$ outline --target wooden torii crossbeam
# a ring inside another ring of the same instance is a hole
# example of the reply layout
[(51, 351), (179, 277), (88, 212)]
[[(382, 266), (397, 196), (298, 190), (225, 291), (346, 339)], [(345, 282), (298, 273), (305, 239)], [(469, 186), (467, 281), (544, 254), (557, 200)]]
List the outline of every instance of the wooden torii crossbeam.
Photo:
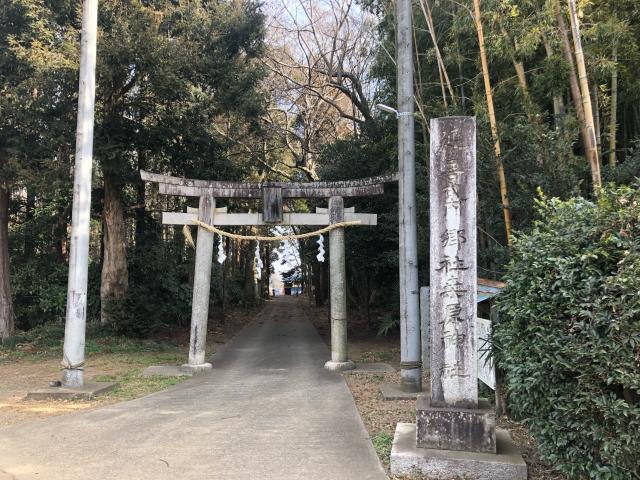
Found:
[[(397, 175), (386, 175), (354, 180), (330, 182), (267, 182), (259, 183), (195, 180), (140, 171), (141, 177), (144, 181), (156, 183), (160, 194), (180, 196), (199, 197), (199, 209), (188, 208), (186, 212), (163, 212), (162, 223), (169, 225), (192, 225), (196, 219), (213, 227), (249, 225), (324, 226), (357, 220), (361, 226), (377, 226), (377, 215), (356, 213), (353, 208), (345, 209), (343, 197), (354, 197), (379, 195), (384, 193), (384, 184), (397, 181)], [(206, 338), (213, 248), (213, 234), (206, 229), (198, 226), (193, 294), (189, 361), (182, 368), (193, 373), (211, 368), (211, 364), (205, 361)], [(324, 366), (332, 370), (342, 370), (354, 368), (354, 363), (348, 360), (347, 345), (346, 272), (345, 263), (344, 228), (335, 228), (329, 232), (329, 244), (331, 319), (331, 359)], [(284, 198), (329, 198), (329, 208), (317, 208), (315, 213), (283, 213), (283, 202)], [(227, 208), (215, 208), (216, 198), (262, 199), (262, 213), (228, 213)]]
[(324, 182), (268, 182), (258, 183), (196, 180), (151, 173), (141, 170), (141, 180), (157, 183), (161, 194), (196, 197), (210, 196), (216, 198), (230, 198), (263, 199), (263, 222), (268, 223), (282, 223), (283, 206), (281, 201), (285, 198), (312, 198), (355, 197), (379, 195), (384, 193), (384, 184), (397, 181), (397, 175), (387, 175), (346, 181)]

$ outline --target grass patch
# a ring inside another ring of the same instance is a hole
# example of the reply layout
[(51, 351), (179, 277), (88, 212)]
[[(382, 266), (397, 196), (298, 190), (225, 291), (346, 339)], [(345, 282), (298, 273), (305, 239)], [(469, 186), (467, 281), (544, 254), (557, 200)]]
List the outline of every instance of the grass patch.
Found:
[[(17, 360), (38, 361), (43, 359), (62, 355), (64, 336), (64, 324), (57, 322), (52, 322), (9, 337), (0, 343), (0, 363), (9, 362)], [(177, 343), (162, 341), (134, 339), (115, 335), (109, 327), (96, 324), (88, 324), (86, 337), (85, 352), (87, 356), (106, 354), (149, 353), (169, 353), (178, 351), (180, 347)]]
[(160, 376), (142, 377), (141, 372), (135, 369), (120, 376), (106, 376), (96, 377), (96, 381), (114, 381), (118, 382), (118, 386), (104, 395), (104, 399), (112, 399), (120, 401), (130, 400), (159, 391), (166, 389), (187, 379), (189, 377), (172, 377)]
[(189, 377), (169, 377), (161, 376), (143, 377), (142, 374), (145, 367), (156, 364), (179, 364), (186, 352), (176, 348), (171, 352), (157, 352), (141, 351), (122, 353), (111, 353), (95, 355), (89, 359), (100, 370), (110, 372), (95, 376), (93, 380), (101, 382), (118, 382), (118, 386), (113, 390), (105, 394), (105, 398), (109, 398), (120, 401), (132, 399), (165, 389), (186, 379)]
[(390, 461), (390, 457), (393, 440), (393, 437), (386, 432), (383, 431), (378, 433), (372, 437), (372, 442), (375, 450), (378, 456), (385, 465), (388, 465)]

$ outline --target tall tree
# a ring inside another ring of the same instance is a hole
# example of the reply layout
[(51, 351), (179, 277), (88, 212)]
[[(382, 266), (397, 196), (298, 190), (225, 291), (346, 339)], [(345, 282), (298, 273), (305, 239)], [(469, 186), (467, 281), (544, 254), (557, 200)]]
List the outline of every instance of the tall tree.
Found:
[(208, 177), (229, 169), (229, 159), (223, 158), (222, 145), (215, 141), (219, 118), (223, 114), (255, 119), (261, 110), (262, 102), (255, 90), (262, 73), (255, 60), (262, 47), (262, 18), (258, 4), (250, 1), (227, 3), (202, 1), (183, 3), (164, 1), (150, 3), (138, 0), (125, 3), (113, 0), (101, 2), (99, 25), (101, 31), (98, 62), (97, 119), (95, 155), (101, 166), (103, 211), (103, 253), (101, 293), (102, 322), (112, 321), (111, 306), (119, 304), (126, 295), (129, 287), (127, 252), (130, 241), (129, 204), (138, 200), (140, 182), (137, 170), (141, 165), (182, 175)]
[[(56, 183), (59, 172), (52, 169), (58, 161), (50, 159), (64, 136), (69, 112), (74, 109), (65, 102), (70, 98), (68, 87), (74, 77), (73, 71), (77, 61), (77, 51), (72, 47), (77, 31), (74, 23), (76, 15), (75, 9), (64, 0), (45, 2), (26, 0), (10, 0), (1, 6), (0, 23), (0, 308), (0, 337), (10, 334), (14, 325), (9, 266), (9, 213), (12, 209), (12, 194), (20, 190), (27, 193), (31, 207), (39, 195), (44, 195), (44, 191), (38, 191), (40, 187), (47, 188)], [(34, 252), (27, 252), (31, 257)]]

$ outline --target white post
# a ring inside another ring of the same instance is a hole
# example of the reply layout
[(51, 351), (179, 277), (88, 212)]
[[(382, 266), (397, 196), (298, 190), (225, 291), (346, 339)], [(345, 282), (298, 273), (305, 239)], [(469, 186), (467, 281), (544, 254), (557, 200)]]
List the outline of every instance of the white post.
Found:
[[(205, 361), (209, 302), (214, 240), (212, 232), (198, 226), (192, 304), (191, 332), (188, 364), (181, 367), (193, 373), (213, 368), (211, 364)], [(214, 225), (215, 198), (208, 196), (200, 196), (198, 218), (199, 220), (210, 225)]]
[(419, 302), (415, 179), (415, 164), (413, 67), (412, 22), (412, 0), (396, 0), (396, 45), (397, 67), (398, 111), (399, 214), (399, 247), (400, 303), (401, 369), (401, 389), (410, 392), (422, 391), (422, 383)]
[(62, 384), (66, 387), (81, 387), (84, 383), (85, 339), (89, 249), (92, 166), (94, 121), (96, 48), (97, 30), (98, 0), (84, 0), (83, 5), (80, 57), (78, 112), (77, 121), (72, 221), (65, 334), (63, 352)]
[[(337, 228), (329, 232), (330, 249), (329, 253), (330, 273), (330, 309), (331, 331), (331, 360), (325, 363), (325, 368), (329, 370), (341, 371), (355, 368), (355, 364), (348, 359), (347, 346), (347, 315), (346, 292), (346, 274), (345, 255), (344, 228)], [(330, 197), (329, 202), (329, 214), (330, 224), (335, 224), (344, 221), (344, 202), (342, 197)]]

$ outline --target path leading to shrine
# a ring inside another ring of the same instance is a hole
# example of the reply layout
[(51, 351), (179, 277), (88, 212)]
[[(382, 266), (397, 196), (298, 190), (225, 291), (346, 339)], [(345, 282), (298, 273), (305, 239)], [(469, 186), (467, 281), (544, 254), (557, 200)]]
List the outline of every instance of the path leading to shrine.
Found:
[(282, 297), (270, 302), (250, 325), (213, 359), (214, 369), (211, 373), (196, 377), (168, 390), (135, 400), (88, 412), (60, 416), (0, 430), (0, 478), (31, 479), (65, 480), (176, 479), (244, 479), (382, 480), (387, 478), (379, 462), (346, 384), (340, 374), (326, 371), (323, 366), (329, 355), (328, 349), (305, 316), (305, 299)]

